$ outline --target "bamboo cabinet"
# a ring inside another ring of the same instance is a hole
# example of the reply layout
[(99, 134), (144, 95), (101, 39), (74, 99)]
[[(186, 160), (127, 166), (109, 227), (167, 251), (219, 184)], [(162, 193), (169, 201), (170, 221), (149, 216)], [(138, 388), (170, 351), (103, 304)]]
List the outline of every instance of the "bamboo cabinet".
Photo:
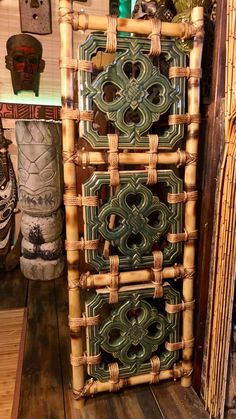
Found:
[[(126, 386), (144, 383), (156, 383), (160, 380), (181, 378), (182, 386), (191, 385), (192, 355), (194, 343), (193, 326), (195, 259), (195, 244), (197, 237), (195, 208), (197, 199), (196, 180), (199, 122), (199, 92), (203, 35), (203, 8), (192, 9), (192, 23), (162, 23), (156, 20), (146, 21), (89, 16), (71, 11), (71, 1), (60, 0), (61, 55), (60, 59), (62, 98), (63, 147), (66, 220), (66, 244), (68, 267), (69, 305), (69, 324), (71, 332), (71, 361), (73, 373), (73, 394), (78, 407), (82, 406), (85, 397), (102, 391), (116, 391)], [(91, 33), (83, 45), (79, 45), (77, 59), (72, 54), (72, 29), (107, 31), (104, 33)], [(82, 185), (82, 194), (78, 195), (77, 165), (94, 168), (92, 174)], [(75, 109), (73, 101), (73, 80), (76, 71), (78, 75), (79, 108)], [(79, 235), (78, 206), (83, 208), (84, 232)], [(108, 54), (107, 64), (98, 66), (97, 56), (101, 51)], [(82, 251), (90, 271), (84, 270), (79, 258)], [(81, 147), (81, 139), (87, 142), (89, 151)], [(182, 48), (187, 42), (190, 49), (189, 56)], [(76, 142), (75, 127), (79, 129), (79, 140)]]

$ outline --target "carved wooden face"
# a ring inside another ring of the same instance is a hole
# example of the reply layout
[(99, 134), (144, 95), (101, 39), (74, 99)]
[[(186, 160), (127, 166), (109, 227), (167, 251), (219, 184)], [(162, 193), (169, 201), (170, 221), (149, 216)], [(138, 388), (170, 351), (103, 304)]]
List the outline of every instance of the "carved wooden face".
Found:
[(38, 96), (39, 86), (39, 82), (40, 72), (44, 71), (45, 62), (41, 59), (42, 55), (42, 47), (39, 41), (35, 38), (29, 35), (13, 35), (7, 42), (7, 50), (8, 54), (6, 57), (6, 66), (11, 72), (12, 81), (13, 89), (15, 94), (22, 90), (30, 91), (34, 91), (36, 96)]
[(16, 127), (16, 131), (18, 147), (18, 179), (19, 199), (22, 210), (31, 214), (45, 215), (57, 210), (61, 203), (62, 194), (61, 181), (61, 167), (59, 157), (59, 152), (60, 148), (57, 128), (50, 128), (47, 123), (32, 121), (17, 121)]
[(51, 21), (51, 9), (50, 0), (19, 0), (20, 13), (21, 25), (21, 32), (33, 33), (38, 34), (49, 34), (52, 32)]

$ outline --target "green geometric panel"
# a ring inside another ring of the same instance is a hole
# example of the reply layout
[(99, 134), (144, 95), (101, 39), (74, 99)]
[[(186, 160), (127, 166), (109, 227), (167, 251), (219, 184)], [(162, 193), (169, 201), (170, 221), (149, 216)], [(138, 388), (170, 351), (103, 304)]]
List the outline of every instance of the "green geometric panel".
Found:
[[(159, 58), (151, 59), (148, 55), (150, 48), (150, 40), (143, 38), (129, 37), (125, 38), (121, 37), (118, 41), (118, 47), (117, 52), (114, 56), (114, 61), (110, 64), (94, 78), (91, 73), (82, 71), (79, 74), (79, 102), (81, 110), (96, 110), (103, 114), (105, 118), (109, 123), (108, 131), (119, 133), (119, 148), (148, 148), (149, 142), (147, 134), (155, 132), (159, 137), (159, 147), (173, 147), (184, 135), (184, 125), (167, 126), (167, 117), (164, 125), (160, 118), (164, 113), (175, 114), (185, 113), (185, 82), (183, 78), (174, 78), (170, 81), (167, 77), (169, 66), (185, 66), (185, 56), (178, 48), (173, 40), (162, 40), (161, 44), (162, 52)], [(80, 128), (80, 135), (87, 140), (95, 148), (108, 148), (107, 135), (100, 135), (91, 121), (81, 121)], [(105, 50), (106, 40), (105, 35), (90, 35), (85, 43), (79, 49), (79, 59), (84, 60), (91, 60), (98, 50)], [(107, 94), (107, 87), (114, 94)]]
[(88, 366), (88, 373), (94, 377), (102, 381), (107, 381), (109, 377), (108, 364), (112, 362), (118, 362), (120, 373), (120, 377), (127, 377), (146, 373), (151, 371), (150, 358), (155, 355), (159, 356), (161, 363), (161, 370), (169, 369), (178, 359), (179, 355), (179, 351), (167, 351), (164, 346), (165, 340), (172, 343), (180, 341), (180, 333), (179, 329), (180, 321), (180, 313), (170, 314), (165, 311), (165, 300), (170, 304), (176, 304), (180, 303), (180, 293), (167, 284), (163, 287), (164, 294), (162, 299), (153, 299), (154, 288), (150, 285), (146, 286), (141, 291), (138, 286), (132, 287), (123, 287), (124, 291), (120, 290), (119, 295), (119, 302), (113, 305), (109, 304), (109, 293), (100, 291), (92, 292), (86, 304), (86, 312), (87, 316), (95, 316), (100, 313), (101, 321), (101, 326), (87, 327), (87, 351), (89, 355), (95, 355), (101, 352), (102, 358), (101, 364)]
[[(147, 172), (120, 172), (120, 184), (112, 197), (106, 197), (105, 202), (99, 207), (85, 207), (85, 240), (99, 240), (99, 248), (94, 250), (85, 250), (86, 262), (99, 271), (109, 270), (109, 258), (105, 258), (102, 253), (104, 241), (109, 241), (111, 253), (119, 255), (120, 269), (133, 269), (148, 266), (153, 266), (153, 250), (162, 250), (165, 265), (173, 262), (177, 256), (181, 253), (182, 247), (181, 243), (170, 243), (166, 241), (166, 232), (177, 233), (182, 232), (182, 204), (170, 204), (166, 203), (167, 192), (178, 193), (182, 192), (182, 180), (177, 177), (172, 170), (158, 170), (158, 182), (154, 189), (146, 186), (147, 178)], [(93, 176), (83, 185), (83, 192), (85, 196), (98, 195), (99, 199), (103, 198), (104, 188), (109, 186), (110, 178), (109, 172), (94, 172)], [(113, 216), (115, 220), (112, 227), (108, 224)]]

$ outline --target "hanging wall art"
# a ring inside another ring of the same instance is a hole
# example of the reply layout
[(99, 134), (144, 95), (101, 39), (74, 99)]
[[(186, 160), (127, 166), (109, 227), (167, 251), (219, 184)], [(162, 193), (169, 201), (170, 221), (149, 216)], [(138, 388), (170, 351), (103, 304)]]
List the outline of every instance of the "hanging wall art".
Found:
[(43, 35), (52, 33), (51, 16), (51, 5), (50, 0), (19, 0), (20, 17), (21, 27), (21, 32), (25, 32)]

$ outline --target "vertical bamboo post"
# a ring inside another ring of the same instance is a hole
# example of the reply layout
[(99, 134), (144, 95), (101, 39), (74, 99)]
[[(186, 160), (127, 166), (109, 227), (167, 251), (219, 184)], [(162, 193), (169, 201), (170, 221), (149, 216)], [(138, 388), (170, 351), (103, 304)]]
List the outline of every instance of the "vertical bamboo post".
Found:
[[(190, 78), (188, 88), (188, 111), (190, 115), (198, 114), (200, 105), (200, 86), (194, 82), (194, 78)], [(201, 61), (203, 42), (202, 36), (196, 35), (193, 40), (193, 47), (190, 53), (190, 69), (201, 68)], [(199, 123), (192, 123), (188, 126), (188, 130), (186, 144), (186, 151), (192, 154), (196, 154), (198, 150)], [(185, 226), (187, 233), (196, 230), (196, 201), (187, 201), (185, 205)], [(187, 241), (184, 245), (183, 265), (188, 271), (188, 269), (192, 270), (195, 265), (195, 242)], [(193, 310), (187, 310), (183, 312), (183, 340), (188, 341), (193, 339)], [(196, 189), (196, 164), (189, 164), (185, 169), (185, 189), (187, 192)], [(183, 296), (184, 302), (189, 302), (193, 300), (194, 285), (193, 278), (189, 276), (186, 276), (183, 281)], [(191, 18), (194, 25), (199, 28), (200, 32), (203, 25), (203, 7), (197, 7), (192, 10)], [(192, 358), (193, 348), (187, 348), (183, 350), (183, 366), (185, 369), (190, 371), (192, 368)], [(187, 387), (191, 385), (191, 376), (186, 376), (181, 378), (181, 384), (183, 387)]]
[[(79, 274), (78, 270), (79, 256), (79, 251), (67, 251), (68, 276), (69, 294), (69, 316), (73, 318), (81, 317), (80, 296), (79, 288), (71, 285), (77, 283)], [(60, 37), (61, 41), (60, 58), (73, 58), (73, 30), (71, 24), (61, 19), (65, 14), (72, 12), (72, 0), (59, 0), (60, 27)], [(62, 109), (73, 109), (73, 69), (61, 68), (61, 85)], [(65, 206), (66, 220), (66, 239), (69, 241), (75, 241), (79, 240), (79, 232), (77, 206)], [(63, 152), (74, 152), (75, 130), (74, 121), (69, 119), (63, 119), (62, 123), (63, 141)], [(64, 180), (65, 194), (69, 196), (76, 194), (76, 168), (74, 162), (65, 162), (64, 167)], [(72, 366), (73, 388), (80, 391), (84, 384), (84, 375), (83, 366)], [(79, 332), (71, 335), (71, 352), (74, 357), (82, 356), (83, 351), (82, 344), (82, 339)], [(75, 403), (75, 407), (80, 409), (83, 405), (85, 400), (81, 399)]]

